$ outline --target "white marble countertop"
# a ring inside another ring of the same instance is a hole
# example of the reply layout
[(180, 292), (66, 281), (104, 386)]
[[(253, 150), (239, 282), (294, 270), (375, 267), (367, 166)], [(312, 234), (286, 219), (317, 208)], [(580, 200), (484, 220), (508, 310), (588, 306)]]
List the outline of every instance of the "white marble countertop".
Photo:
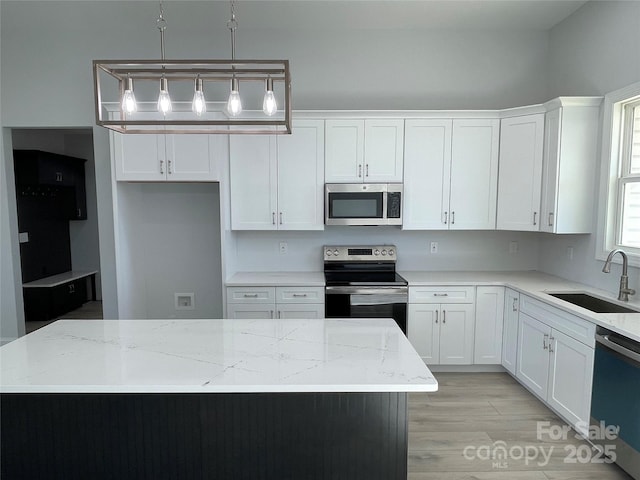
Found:
[(216, 320), (60, 320), (0, 347), (0, 391), (4, 393), (129, 393), (336, 392), (433, 392), (439, 387), (436, 380), (394, 321), (390, 319), (297, 319)]
[[(636, 341), (640, 341), (640, 313), (595, 313), (583, 308), (553, 297), (549, 293), (581, 292), (588, 293), (614, 303), (634, 309), (640, 310), (640, 293), (630, 297), (630, 302), (619, 302), (614, 294), (605, 291), (536, 271), (519, 272), (439, 271), (441, 272), (425, 271), (421, 272), (401, 271), (400, 274), (409, 282), (409, 286), (452, 285), (499, 285), (508, 287), (535, 298), (596, 324), (621, 334)], [(638, 289), (640, 285), (636, 284), (631, 287)]]
[(325, 281), (324, 272), (320, 271), (316, 272), (238, 272), (225, 282), (226, 286), (314, 286), (325, 287)]
[(31, 288), (54, 287), (78, 279), (94, 275), (98, 273), (96, 270), (92, 271), (80, 271), (75, 270), (71, 271), (65, 272), (25, 283), (22, 286), (26, 288)]

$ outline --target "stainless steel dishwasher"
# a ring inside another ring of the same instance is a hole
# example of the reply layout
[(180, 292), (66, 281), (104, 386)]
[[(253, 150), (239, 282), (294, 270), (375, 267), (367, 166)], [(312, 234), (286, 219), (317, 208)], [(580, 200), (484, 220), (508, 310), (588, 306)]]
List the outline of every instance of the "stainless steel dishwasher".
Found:
[[(596, 342), (591, 409), (591, 441), (614, 459), (616, 463), (636, 480), (640, 479), (640, 343), (598, 326), (596, 334)], [(608, 426), (612, 429), (620, 428), (616, 435), (605, 435), (602, 426)]]

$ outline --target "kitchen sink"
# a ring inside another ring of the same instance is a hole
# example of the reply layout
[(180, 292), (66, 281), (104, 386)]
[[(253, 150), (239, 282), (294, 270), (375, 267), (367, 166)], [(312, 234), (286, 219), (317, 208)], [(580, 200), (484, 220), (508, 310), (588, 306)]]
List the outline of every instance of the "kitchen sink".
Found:
[(585, 293), (548, 293), (552, 296), (575, 305), (597, 313), (638, 313), (640, 311), (619, 305)]

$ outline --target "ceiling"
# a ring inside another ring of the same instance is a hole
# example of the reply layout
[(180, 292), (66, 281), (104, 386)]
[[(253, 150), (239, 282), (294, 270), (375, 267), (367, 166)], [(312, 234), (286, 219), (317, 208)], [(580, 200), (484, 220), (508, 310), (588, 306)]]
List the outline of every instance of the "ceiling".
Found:
[[(237, 0), (236, 9), (239, 22), (245, 27), (256, 28), (347, 29), (379, 29), (418, 28), (441, 29), (461, 29), (548, 30), (569, 16), (587, 2), (583, 0)], [(217, 10), (227, 0), (215, 0)], [(165, 0), (166, 4), (177, 0)]]

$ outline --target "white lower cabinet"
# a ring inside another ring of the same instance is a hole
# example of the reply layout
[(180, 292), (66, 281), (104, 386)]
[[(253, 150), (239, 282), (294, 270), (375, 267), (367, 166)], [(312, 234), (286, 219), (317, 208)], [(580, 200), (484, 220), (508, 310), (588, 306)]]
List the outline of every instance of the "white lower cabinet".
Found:
[(296, 318), (301, 319), (324, 318), (324, 287), (292, 287), (268, 286), (262, 287), (254, 286), (252, 287), (227, 287), (227, 318), (242, 319)]
[(502, 357), (502, 366), (509, 371), (512, 375), (516, 375), (517, 356), (518, 334), (519, 300), (520, 296), (518, 292), (507, 287), (505, 290), (505, 298), (503, 318)]
[[(410, 287), (407, 326), (407, 334), (408, 338), (425, 363), (432, 365), (465, 365), (473, 363), (474, 331), (475, 318), (474, 313), (474, 287)], [(446, 299), (449, 303), (439, 303)]]
[(518, 347), (516, 378), (544, 401), (565, 420), (582, 433), (585, 433), (589, 420), (594, 357), (594, 340), (595, 326), (591, 323), (526, 296), (521, 296), (519, 319)]
[(493, 286), (478, 286), (476, 290), (475, 327), (474, 354), (474, 364), (500, 364), (502, 356), (504, 304), (505, 287)]

